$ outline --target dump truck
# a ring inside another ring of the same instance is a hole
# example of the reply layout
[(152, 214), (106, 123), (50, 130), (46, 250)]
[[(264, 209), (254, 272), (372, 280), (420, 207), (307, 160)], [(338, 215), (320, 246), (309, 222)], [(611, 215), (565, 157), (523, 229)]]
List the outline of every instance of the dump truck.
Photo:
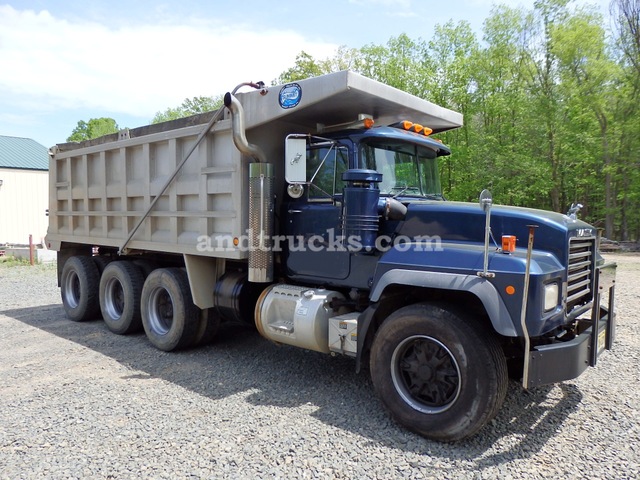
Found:
[(577, 218), (577, 207), (566, 214), (494, 204), (490, 192), (483, 190), (477, 203), (446, 201), (439, 182), (438, 158), (452, 153), (436, 134), (462, 126), (462, 115), (349, 70), (276, 86), (246, 82), (227, 93), (219, 111), (129, 130), (81, 143), (62, 143), (51, 148), (48, 247), (57, 251), (58, 282), (66, 315), (74, 322), (101, 318), (116, 335), (143, 330), (153, 346), (165, 351), (188, 348), (211, 340), (224, 322), (249, 324), (269, 341), (328, 354), (353, 357), (355, 371), (368, 370), (381, 403), (398, 423), (433, 440), (454, 441), (474, 435), (499, 412), (511, 377), (529, 389), (578, 377), (613, 345), (615, 334), (614, 295), (616, 265), (602, 259), (597, 229)]

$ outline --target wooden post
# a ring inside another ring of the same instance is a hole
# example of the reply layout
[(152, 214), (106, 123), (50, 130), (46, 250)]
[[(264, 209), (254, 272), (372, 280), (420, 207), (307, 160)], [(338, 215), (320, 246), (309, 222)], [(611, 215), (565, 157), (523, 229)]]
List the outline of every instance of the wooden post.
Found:
[(31, 233), (29, 236), (29, 255), (30, 265), (33, 266), (34, 266), (34, 252), (33, 237)]

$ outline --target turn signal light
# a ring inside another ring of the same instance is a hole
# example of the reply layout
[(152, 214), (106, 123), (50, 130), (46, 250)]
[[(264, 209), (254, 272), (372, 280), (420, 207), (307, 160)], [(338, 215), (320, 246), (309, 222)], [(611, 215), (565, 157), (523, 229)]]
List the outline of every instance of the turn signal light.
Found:
[(507, 253), (512, 253), (515, 251), (516, 245), (516, 236), (510, 235), (503, 235), (502, 238), (502, 252), (506, 254)]

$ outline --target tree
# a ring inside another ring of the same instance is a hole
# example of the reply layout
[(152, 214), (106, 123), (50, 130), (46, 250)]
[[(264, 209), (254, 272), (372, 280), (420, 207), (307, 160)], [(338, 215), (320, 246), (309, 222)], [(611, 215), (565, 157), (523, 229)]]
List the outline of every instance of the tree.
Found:
[(78, 121), (77, 125), (73, 130), (71, 135), (67, 139), (68, 142), (80, 142), (91, 139), (118, 132), (119, 128), (115, 120), (107, 117), (103, 117), (99, 118), (93, 118), (86, 122), (82, 120)]
[(282, 73), (278, 78), (273, 81), (274, 84), (281, 84), (293, 82), (307, 78), (319, 76), (323, 74), (328, 73), (321, 63), (308, 53), (301, 51), (296, 57), (294, 66)]
[(478, 162), (475, 137), (482, 132), (470, 128), (471, 121), (476, 114), (472, 100), (475, 94), (476, 86), (474, 79), (474, 60), (477, 56), (479, 46), (475, 35), (468, 22), (463, 21), (456, 24), (450, 21), (443, 25), (437, 25), (433, 37), (428, 44), (428, 57), (423, 60), (426, 83), (423, 94), (427, 99), (445, 107), (461, 112), (464, 117), (464, 125), (460, 128), (443, 134), (439, 137), (447, 144), (455, 145), (455, 155), (442, 158), (441, 165), (447, 197), (459, 200), (477, 199), (478, 193), (488, 185), (481, 185), (486, 172), (482, 167), (482, 161)]
[[(611, 80), (619, 76), (614, 62), (606, 54), (605, 34), (600, 17), (584, 12), (580, 12), (573, 15), (561, 24), (555, 25), (552, 31), (553, 41), (553, 52), (558, 61), (558, 73), (561, 83), (562, 95), (574, 121), (588, 125), (589, 118), (595, 118), (597, 125), (592, 129), (599, 132), (600, 145), (587, 152), (581, 167), (593, 165), (593, 170), (601, 173), (600, 178), (604, 178), (604, 217), (605, 234), (607, 238), (613, 238), (615, 194), (612, 143), (615, 126), (612, 121), (614, 110), (610, 107), (616, 103), (611, 101), (615, 94)], [(568, 128), (567, 140), (571, 141), (572, 129)], [(581, 116), (586, 114), (590, 117), (581, 122)], [(579, 137), (583, 137), (583, 132), (578, 132)], [(600, 157), (600, 162), (595, 161)]]
[(640, 0), (612, 0), (610, 8), (614, 33), (613, 43), (616, 55), (615, 59), (620, 70), (615, 86), (616, 90), (614, 121), (618, 133), (613, 150), (614, 162), (617, 166), (616, 177), (617, 181), (616, 198), (619, 202), (619, 233), (617, 237), (625, 241), (633, 237), (640, 238), (640, 166)]
[(173, 108), (168, 108), (163, 112), (157, 112), (151, 123), (154, 124), (164, 122), (219, 109), (223, 103), (223, 98), (221, 94), (217, 96), (201, 96), (190, 98), (192, 99), (186, 98), (180, 106)]
[(295, 65), (291, 68), (285, 71), (272, 81), (272, 85), (283, 84), (344, 70), (357, 70), (357, 63), (360, 54), (358, 50), (344, 46), (340, 46), (332, 57), (321, 60), (316, 59), (308, 53), (302, 51), (296, 56)]
[(354, 65), (358, 71), (369, 77), (421, 97), (425, 92), (425, 85), (428, 80), (428, 70), (423, 69), (426, 56), (426, 45), (422, 40), (414, 41), (405, 34), (401, 34), (397, 37), (391, 37), (385, 46), (367, 45), (361, 48), (359, 55), (354, 61)]
[(464, 127), (437, 135), (453, 148), (454, 155), (440, 159), (444, 191), (451, 200), (475, 200), (481, 189), (491, 187), (496, 202), (565, 212), (572, 201), (585, 204), (580, 216), (605, 232), (606, 237), (625, 240), (640, 237), (640, 0), (611, 0), (611, 31), (593, 7), (577, 6), (570, 0), (536, 0), (531, 10), (500, 5), (494, 7), (483, 28), (483, 44), (478, 43), (467, 22), (438, 24), (428, 42), (403, 35), (391, 38), (385, 45), (369, 44), (358, 50), (342, 47), (333, 58), (318, 60), (303, 52), (296, 58), (296, 65), (279, 76), (282, 82), (293, 81), (347, 68), (464, 114)]

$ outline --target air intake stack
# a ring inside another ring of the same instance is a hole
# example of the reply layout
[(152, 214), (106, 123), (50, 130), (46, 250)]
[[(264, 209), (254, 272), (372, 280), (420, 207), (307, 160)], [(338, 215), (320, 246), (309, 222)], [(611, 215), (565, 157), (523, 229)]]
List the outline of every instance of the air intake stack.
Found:
[(343, 234), (347, 242), (351, 244), (350, 239), (357, 240), (362, 246), (362, 252), (373, 252), (375, 248), (379, 221), (378, 212), (378, 204), (380, 196), (378, 185), (382, 180), (382, 175), (374, 170), (358, 169), (351, 169), (343, 173), (342, 178), (347, 184), (344, 190), (343, 199), (344, 203), (343, 212)]

